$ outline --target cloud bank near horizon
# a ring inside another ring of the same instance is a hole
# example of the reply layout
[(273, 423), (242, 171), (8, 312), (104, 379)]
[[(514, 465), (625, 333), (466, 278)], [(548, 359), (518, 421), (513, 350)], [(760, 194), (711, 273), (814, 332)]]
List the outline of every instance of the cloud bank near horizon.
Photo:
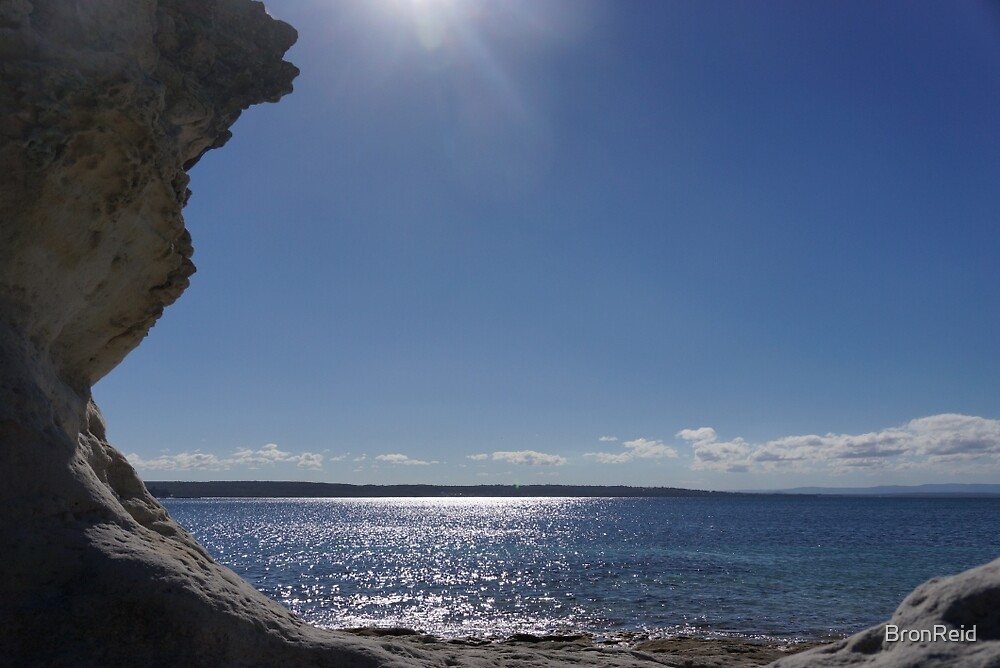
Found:
[(466, 459), (479, 462), (496, 461), (525, 466), (561, 466), (567, 464), (569, 460), (564, 456), (531, 450), (521, 450), (519, 451), (496, 451), (491, 454), (485, 453), (480, 453), (466, 456)]
[(957, 414), (940, 414), (912, 420), (904, 425), (861, 434), (839, 434), (787, 436), (762, 443), (751, 443), (739, 437), (722, 441), (712, 427), (680, 430), (675, 436), (691, 446), (693, 457), (691, 469), (740, 473), (786, 471), (842, 473), (861, 470), (908, 470), (924, 468), (938, 468), (951, 464), (950, 472), (961, 472), (964, 465), (975, 466), (980, 472), (985, 461), (992, 468), (1000, 467), (1000, 420)]
[[(629, 462), (638, 459), (649, 459), (678, 458), (678, 453), (676, 449), (666, 445), (661, 440), (651, 440), (643, 438), (623, 442), (624, 451), (616, 453), (601, 452), (593, 453), (587, 453), (585, 457), (591, 457), (604, 464), (619, 464)], [(597, 439), (602, 442), (615, 442), (618, 438), (603, 436)]]
[(437, 462), (426, 461), (412, 458), (407, 455), (399, 453), (393, 453), (389, 454), (382, 454), (375, 457), (375, 461), (397, 465), (420, 466), (427, 466)]
[(127, 454), (126, 458), (135, 469), (152, 470), (225, 470), (235, 467), (243, 467), (251, 469), (259, 469), (279, 463), (291, 463), (301, 468), (322, 469), (324, 456), (318, 453), (306, 452), (296, 454), (281, 450), (277, 444), (269, 443), (257, 450), (246, 448), (238, 448), (230, 457), (220, 457), (215, 454), (198, 451), (190, 452), (183, 452), (171, 455), (164, 454), (152, 459), (145, 459), (136, 453)]
[[(576, 457), (528, 449), (472, 454), (464, 457), (481, 467), (496, 463), (544, 469), (576, 464), (661, 466), (669, 462), (672, 471), (698, 471), (727, 474), (831, 474), (924, 471), (947, 475), (1000, 473), (1000, 420), (952, 413), (917, 418), (902, 425), (860, 434), (827, 433), (784, 436), (763, 442), (752, 442), (740, 437), (723, 439), (713, 427), (686, 428), (675, 433), (676, 446), (650, 437), (621, 440), (613, 436), (602, 436), (597, 439), (608, 451), (588, 452)], [(280, 465), (294, 465), (302, 469), (323, 470), (325, 461), (347, 461), (348, 454), (325, 458), (323, 454), (308, 452), (294, 453), (282, 450), (272, 442), (258, 449), (238, 448), (229, 457), (199, 450), (163, 455), (147, 459), (133, 452), (126, 457), (136, 469), (151, 471), (216, 471), (242, 468), (256, 470)], [(448, 463), (395, 452), (373, 456), (361, 455), (349, 461), (372, 467), (378, 464), (417, 468)]]

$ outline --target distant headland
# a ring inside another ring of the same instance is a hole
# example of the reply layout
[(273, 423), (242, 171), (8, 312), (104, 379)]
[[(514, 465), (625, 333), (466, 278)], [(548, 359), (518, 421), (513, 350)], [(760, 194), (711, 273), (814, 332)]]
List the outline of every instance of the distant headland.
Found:
[(649, 487), (547, 484), (543, 485), (449, 485), (405, 484), (387, 485), (281, 481), (150, 481), (145, 484), (150, 493), (159, 498), (244, 497), (278, 498), (287, 497), (314, 498), (439, 497), (715, 497), (740, 495), (735, 493), (664, 487)]
[(467, 497), (571, 497), (592, 498), (723, 497), (768, 495), (807, 496), (910, 497), (917, 498), (991, 498), (1000, 497), (1000, 485), (952, 484), (853, 488), (807, 487), (777, 490), (712, 491), (680, 488), (618, 485), (516, 484), (468, 485), (399, 484), (381, 485), (291, 481), (147, 481), (146, 485), (149, 492), (157, 498), (196, 498), (219, 497), (265, 498), (374, 498), (397, 497), (432, 498)]

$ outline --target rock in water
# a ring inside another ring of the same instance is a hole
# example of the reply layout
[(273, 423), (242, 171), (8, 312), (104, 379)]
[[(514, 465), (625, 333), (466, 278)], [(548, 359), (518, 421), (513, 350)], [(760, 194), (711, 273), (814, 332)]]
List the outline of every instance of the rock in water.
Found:
[(0, 0), (0, 666), (284, 666), (393, 665), (393, 657), (373, 645), (310, 628), (218, 564), (152, 498), (122, 455), (109, 445), (89, 389), (141, 341), (163, 310), (183, 292), (194, 269), (191, 242), (180, 214), (188, 196), (186, 171), (209, 149), (222, 146), (230, 136), (228, 129), (245, 107), (287, 94), (298, 69), (281, 59), (297, 37), (293, 28), (269, 17), (261, 3), (248, 0)]
[(873, 668), (922, 668), (936, 666), (952, 666), (964, 668), (997, 668), (1000, 664), (1000, 559), (950, 577), (935, 578), (921, 585), (904, 600), (887, 623), (869, 629), (838, 642), (782, 659), (771, 664), (775, 668), (829, 668), (843, 666), (867, 666)]

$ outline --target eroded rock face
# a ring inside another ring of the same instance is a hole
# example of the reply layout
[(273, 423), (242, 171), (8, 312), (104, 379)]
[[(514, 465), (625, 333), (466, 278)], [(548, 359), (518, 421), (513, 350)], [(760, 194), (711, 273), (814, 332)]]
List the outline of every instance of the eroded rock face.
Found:
[(163, 666), (392, 665), (386, 653), (357, 641), (352, 644), (307, 626), (215, 562), (152, 498), (123, 456), (106, 442), (102, 417), (90, 397), (90, 387), (141, 341), (155, 321), (189, 284), (192, 246), (180, 212), (188, 197), (186, 168), (230, 137), (228, 129), (245, 107), (287, 94), (297, 70), (281, 58), (297, 36), (292, 28), (269, 17), (260, 3), (247, 0), (0, 0), (0, 666)]
[(0, 174), (4, 174), (0, 192), (0, 277), (5, 319), (55, 365), (57, 372), (81, 394), (136, 346), (165, 308), (181, 294), (193, 272), (191, 243), (180, 214), (188, 195), (186, 170), (207, 150), (222, 145), (230, 136), (227, 129), (245, 107), (289, 93), (296, 69), (280, 57), (296, 38), (293, 28), (269, 18), (260, 4), (230, 0), (133, 0), (128, 2), (69, 0), (4, 0), (0, 5), (0, 50), (3, 84), (0, 88)]

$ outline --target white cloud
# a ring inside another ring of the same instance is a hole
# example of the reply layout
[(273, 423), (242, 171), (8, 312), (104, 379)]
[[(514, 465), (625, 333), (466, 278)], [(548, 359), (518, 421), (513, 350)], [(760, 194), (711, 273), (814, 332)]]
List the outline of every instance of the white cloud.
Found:
[(696, 429), (684, 429), (677, 433), (676, 436), (682, 439), (695, 442), (704, 441), (712, 441), (716, 439), (716, 433), (714, 429), (709, 427), (704, 427)]
[(675, 458), (679, 455), (674, 447), (666, 446), (662, 441), (641, 438), (625, 442), (623, 445), (638, 458)]
[(606, 464), (617, 464), (626, 463), (638, 459), (651, 459), (676, 458), (678, 454), (676, 449), (666, 445), (661, 440), (651, 440), (643, 438), (623, 442), (624, 451), (617, 453), (600, 452), (594, 453), (588, 453), (584, 456), (595, 458), (598, 462)]
[(272, 465), (279, 462), (293, 463), (300, 467), (307, 468), (321, 468), (324, 457), (322, 454), (307, 452), (296, 454), (280, 450), (278, 444), (270, 443), (255, 451), (245, 448), (237, 450), (234, 455), (227, 460), (229, 464), (256, 469)]
[(610, 436), (604, 435), (606, 436), (600, 436), (597, 441), (604, 442), (616, 442), (619, 440), (618, 437), (614, 436)]
[(398, 465), (418, 465), (423, 466), (430, 465), (432, 462), (414, 459), (411, 458), (406, 455), (398, 453), (392, 453), (390, 454), (384, 454), (374, 457), (378, 461)]
[(493, 461), (505, 461), (514, 464), (536, 466), (534, 465), (563, 465), (567, 463), (567, 458), (558, 455), (543, 453), (531, 450), (523, 450), (519, 451), (499, 451), (491, 453)]
[(860, 434), (838, 434), (789, 436), (754, 445), (741, 438), (720, 442), (715, 431), (708, 427), (682, 430), (676, 435), (692, 447), (694, 455), (693, 469), (748, 472), (782, 470), (839, 472), (874, 468), (903, 470), (951, 462), (968, 462), (978, 460), (995, 468), (1000, 457), (1000, 421), (957, 414), (942, 414), (913, 420), (901, 426)]
[(586, 453), (585, 456), (594, 458), (599, 462), (605, 464), (616, 464), (625, 463), (633, 459), (633, 455), (628, 452), (617, 453), (617, 454), (602, 452), (595, 453)]
[(323, 464), (324, 457), (322, 454), (305, 452), (298, 456), (297, 466), (301, 468), (321, 469)]
[(741, 438), (725, 442), (718, 442), (715, 430), (708, 427), (703, 427), (696, 429), (683, 429), (675, 435), (688, 442), (694, 449), (695, 459), (692, 469), (707, 469), (734, 472), (745, 472), (749, 470), (746, 460), (753, 448)]
[(276, 444), (270, 443), (255, 451), (246, 448), (238, 449), (230, 459), (233, 464), (256, 468), (269, 465), (287, 458), (291, 454), (280, 450)]
[(954, 457), (962, 459), (970, 459), (985, 456), (994, 457), (1000, 455), (1000, 421), (957, 414), (940, 414), (911, 421), (906, 427), (915, 434), (915, 445), (919, 453), (933, 458)]
[(480, 454), (469, 455), (465, 458), (475, 461), (482, 461), (488, 459), (490, 455), (483, 453), (478, 453)]
[(126, 454), (126, 458), (136, 469), (151, 470), (221, 470), (229, 467), (214, 454), (203, 453), (196, 451), (191, 453), (185, 452), (174, 455), (161, 455), (153, 459), (146, 460), (136, 453)]
[(277, 463), (292, 463), (300, 467), (318, 469), (322, 468), (324, 458), (322, 454), (307, 452), (296, 454), (280, 450), (276, 444), (270, 443), (257, 450), (242, 448), (238, 449), (229, 457), (221, 458), (214, 454), (196, 452), (184, 452), (172, 455), (161, 455), (153, 459), (147, 460), (135, 453), (125, 456), (135, 468), (145, 470), (226, 470), (235, 466), (255, 469), (273, 465)]

